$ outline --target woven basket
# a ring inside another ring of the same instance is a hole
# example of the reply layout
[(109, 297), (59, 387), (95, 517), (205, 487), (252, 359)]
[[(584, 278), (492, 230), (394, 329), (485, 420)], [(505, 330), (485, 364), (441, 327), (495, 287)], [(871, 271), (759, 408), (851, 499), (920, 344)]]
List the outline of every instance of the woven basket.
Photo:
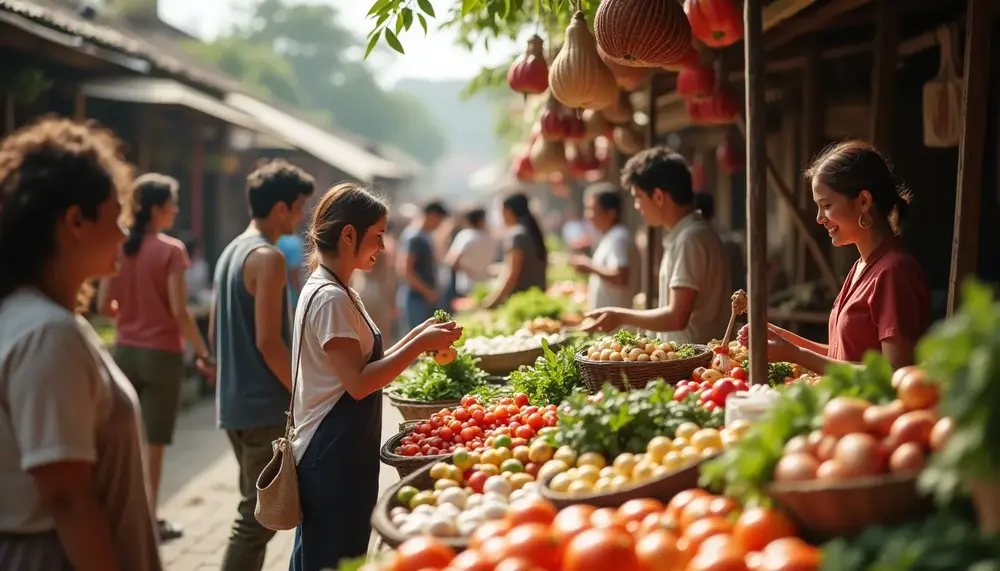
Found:
[(383, 463), (396, 469), (400, 479), (430, 464), (450, 458), (451, 454), (444, 454), (432, 456), (404, 456), (393, 453), (403, 437), (411, 433), (417, 424), (423, 421), (405, 421), (399, 424), (400, 432), (393, 436), (384, 443), (380, 450), (380, 458)]
[[(430, 475), (431, 466), (429, 465), (407, 476), (384, 492), (378, 501), (371, 517), (371, 523), (373, 528), (382, 538), (384, 544), (390, 548), (395, 548), (411, 537), (400, 534), (398, 528), (391, 523), (390, 513), (393, 508), (403, 505), (396, 500), (397, 493), (403, 486), (412, 486), (419, 490), (432, 490), (434, 482)], [(469, 539), (456, 537), (442, 537), (436, 539), (458, 552), (467, 549)], [(451, 458), (439, 460), (449, 463)]]
[[(542, 346), (515, 352), (486, 355), (473, 355), (478, 360), (477, 365), (480, 369), (492, 376), (504, 377), (523, 366), (531, 366), (544, 354)], [(550, 351), (557, 351), (566, 340), (560, 340), (549, 344)]]
[(768, 495), (780, 505), (793, 519), (806, 538), (815, 541), (825, 541), (835, 537), (852, 536), (869, 527), (879, 525), (893, 525), (920, 518), (933, 508), (929, 498), (920, 494), (917, 488), (917, 475), (885, 475), (836, 482), (820, 481), (773, 483), (767, 489)]
[(404, 420), (422, 420), (429, 419), (431, 415), (438, 412), (444, 408), (452, 409), (460, 406), (460, 400), (426, 401), (420, 401), (404, 399), (391, 394), (388, 396), (391, 404), (398, 409)]
[(700, 462), (669, 474), (661, 478), (610, 493), (581, 495), (572, 495), (555, 492), (548, 487), (551, 477), (543, 482), (540, 488), (542, 496), (561, 510), (565, 507), (576, 504), (584, 504), (596, 507), (606, 507), (617, 508), (629, 500), (641, 498), (654, 498), (666, 503), (681, 491), (698, 487)]
[(681, 380), (689, 378), (695, 368), (709, 366), (712, 354), (708, 347), (703, 345), (692, 345), (701, 352), (692, 358), (662, 361), (595, 361), (587, 358), (587, 349), (583, 349), (574, 356), (580, 374), (591, 393), (596, 393), (607, 383), (621, 390), (642, 388), (652, 380), (661, 379), (670, 384), (674, 384)]

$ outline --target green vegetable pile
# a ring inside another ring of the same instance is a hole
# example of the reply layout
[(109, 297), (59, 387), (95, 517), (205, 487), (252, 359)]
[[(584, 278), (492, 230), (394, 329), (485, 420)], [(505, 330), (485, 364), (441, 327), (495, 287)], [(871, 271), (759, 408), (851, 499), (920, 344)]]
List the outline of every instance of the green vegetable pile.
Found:
[[(784, 385), (787, 378), (795, 376), (794, 370), (795, 364), (787, 362), (768, 362), (768, 383), (773, 387), (778, 387)], [(740, 365), (744, 370), (749, 371), (749, 359), (745, 359)]]
[(513, 393), (524, 392), (529, 398), (529, 402), (537, 406), (552, 404), (560, 404), (572, 394), (585, 386), (574, 362), (575, 344), (569, 344), (554, 352), (549, 346), (547, 340), (542, 339), (543, 354), (537, 358), (534, 366), (523, 366), (509, 375), (508, 382)]
[(587, 395), (577, 392), (570, 396), (560, 409), (557, 430), (548, 436), (553, 446), (568, 445), (579, 453), (598, 452), (611, 459), (623, 452), (642, 453), (652, 438), (662, 435), (674, 438), (677, 427), (686, 422), (692, 422), (703, 428), (720, 428), (724, 420), (723, 410), (708, 411), (697, 404), (697, 399), (693, 396), (682, 402), (673, 401), (674, 387), (658, 379), (641, 390), (619, 391), (607, 384), (600, 394), (602, 399), (594, 403)]
[(558, 319), (570, 309), (569, 304), (565, 301), (548, 295), (539, 288), (531, 288), (527, 290), (511, 295), (497, 312), (499, 318), (506, 320), (510, 325), (518, 327), (524, 323), (540, 317)]
[(863, 366), (845, 365), (830, 367), (825, 377), (815, 384), (805, 383), (793, 383), (784, 390), (775, 405), (760, 422), (753, 424), (746, 434), (735, 446), (720, 457), (703, 464), (701, 470), (701, 484), (741, 500), (747, 504), (767, 502), (763, 489), (772, 479), (774, 470), (782, 455), (785, 444), (794, 436), (806, 434), (820, 427), (822, 408), (835, 397), (846, 396), (862, 398), (876, 404), (888, 403), (895, 398), (895, 391), (891, 385), (892, 367), (882, 354), (871, 352), (865, 356)]
[(943, 513), (933, 515), (924, 520), (893, 527), (874, 527), (866, 530), (853, 539), (837, 539), (823, 546), (822, 571), (1000, 571), (1000, 543), (982, 536), (970, 518), (954, 513)]
[(478, 360), (467, 354), (460, 352), (454, 361), (446, 365), (437, 364), (432, 358), (423, 358), (415, 364), (410, 374), (395, 381), (390, 390), (401, 398), (420, 401), (457, 400), (485, 384), (488, 375), (477, 366)]

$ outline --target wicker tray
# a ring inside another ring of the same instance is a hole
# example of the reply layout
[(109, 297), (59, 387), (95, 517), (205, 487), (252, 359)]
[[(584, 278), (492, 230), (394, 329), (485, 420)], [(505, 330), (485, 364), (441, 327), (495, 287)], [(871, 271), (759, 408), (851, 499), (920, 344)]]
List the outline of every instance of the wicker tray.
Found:
[(388, 439), (380, 449), (380, 459), (383, 463), (396, 469), (400, 479), (430, 464), (450, 458), (451, 454), (444, 454), (432, 456), (408, 456), (398, 455), (393, 452), (403, 438), (409, 434), (421, 420), (405, 421), (399, 424), (400, 432)]
[(616, 508), (630, 500), (640, 498), (654, 498), (666, 503), (677, 494), (684, 490), (698, 487), (700, 462), (666, 475), (661, 478), (610, 493), (581, 495), (572, 495), (555, 492), (548, 487), (548, 483), (555, 475), (543, 482), (540, 488), (542, 496), (561, 510), (565, 507), (576, 504), (584, 504), (596, 507), (607, 507)]
[(669, 384), (674, 384), (681, 380), (689, 378), (693, 370), (698, 367), (706, 367), (711, 363), (712, 354), (709, 348), (703, 345), (692, 345), (703, 352), (691, 358), (665, 361), (627, 361), (595, 361), (587, 358), (587, 349), (583, 349), (574, 356), (580, 374), (591, 393), (599, 392), (604, 384), (609, 383), (621, 390), (642, 388), (651, 380), (662, 379)]
[[(537, 358), (543, 355), (543, 349), (540, 344), (538, 347), (515, 352), (485, 355), (474, 355), (474, 359), (478, 359), (477, 366), (491, 376), (505, 377), (522, 366), (531, 366), (536, 362)], [(563, 339), (549, 344), (549, 348), (553, 351), (557, 351), (566, 340)]]
[[(396, 499), (397, 492), (404, 486), (412, 486), (420, 490), (426, 490), (433, 489), (433, 481), (429, 474), (432, 466), (428, 465), (407, 476), (384, 492), (380, 497), (372, 514), (371, 521), (372, 527), (381, 537), (384, 544), (391, 548), (396, 548), (410, 537), (400, 534), (398, 528), (392, 524), (389, 513), (392, 509), (402, 505)], [(451, 537), (453, 538), (435, 538), (456, 551), (466, 550), (470, 538)], [(441, 461), (450, 463), (450, 459), (439, 459), (434, 462)]]
[(389, 394), (388, 396), (390, 403), (398, 409), (404, 420), (422, 420), (429, 419), (431, 415), (438, 412), (444, 408), (454, 408), (460, 406), (460, 400), (428, 401), (420, 401), (405, 399)]
[(878, 525), (893, 525), (920, 518), (932, 509), (930, 498), (921, 495), (917, 488), (917, 475), (887, 475), (836, 482), (817, 481), (771, 484), (767, 489), (768, 495), (780, 505), (793, 519), (808, 540), (823, 541), (837, 537), (854, 535), (868, 527)]

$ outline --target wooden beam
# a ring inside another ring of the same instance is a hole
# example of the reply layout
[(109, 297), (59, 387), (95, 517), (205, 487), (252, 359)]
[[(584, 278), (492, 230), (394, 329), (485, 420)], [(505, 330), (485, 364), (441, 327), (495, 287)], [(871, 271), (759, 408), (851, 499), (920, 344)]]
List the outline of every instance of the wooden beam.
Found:
[(769, 50), (780, 47), (801, 36), (811, 33), (822, 28), (842, 15), (868, 4), (871, 0), (833, 0), (819, 6), (811, 13), (807, 19), (794, 25), (790, 24), (768, 35), (766, 48)]
[(761, 10), (761, 27), (762, 32), (767, 32), (785, 21), (793, 17), (812, 5), (820, 1), (818, 0), (774, 0)]
[(959, 300), (959, 282), (977, 272), (979, 252), (980, 212), (985, 154), (986, 118), (988, 109), (988, 92), (989, 88), (993, 0), (968, 0), (966, 19), (966, 39), (964, 65), (964, 81), (962, 115), (962, 132), (959, 147), (955, 216), (947, 311), (949, 315), (953, 313)]
[(898, 17), (895, 7), (898, 0), (877, 0), (874, 60), (872, 75), (871, 114), (870, 136), (873, 144), (886, 154), (892, 156), (894, 149), (895, 110), (897, 105), (896, 96), (896, 73), (898, 61), (899, 28)]
[[(767, 343), (767, 308), (768, 304), (767, 281), (767, 173), (765, 77), (762, 10), (763, 0), (746, 0), (744, 7), (744, 50), (746, 66), (746, 95), (745, 99), (747, 120), (745, 125), (747, 168), (747, 253), (750, 339), (750, 380), (755, 384), (767, 383), (768, 374)], [(790, 3), (779, 0), (770, 6)]]
[[(643, 289), (645, 293), (645, 309), (651, 309), (657, 307), (658, 303), (657, 286), (656, 250), (657, 228), (647, 224), (645, 231), (646, 235), (646, 247), (643, 268)], [(656, 104), (658, 100), (657, 81), (650, 80), (648, 87), (648, 120), (646, 132), (646, 148), (654, 147), (657, 142), (657, 118), (659, 109)]]

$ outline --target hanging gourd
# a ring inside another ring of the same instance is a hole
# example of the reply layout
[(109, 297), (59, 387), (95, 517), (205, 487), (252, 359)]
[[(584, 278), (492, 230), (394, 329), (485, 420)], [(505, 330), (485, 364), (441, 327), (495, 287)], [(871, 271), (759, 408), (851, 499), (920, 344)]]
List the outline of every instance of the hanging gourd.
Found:
[(686, 99), (685, 104), (687, 113), (690, 118), (692, 123), (697, 124), (703, 124), (708, 123), (707, 101), (696, 99)]
[(561, 172), (566, 169), (567, 165), (566, 150), (563, 141), (554, 141), (541, 139), (535, 142), (530, 151), (529, 156), (531, 163), (536, 174), (546, 176), (556, 172)]
[(615, 126), (613, 137), (614, 142), (619, 151), (626, 155), (633, 155), (641, 151), (644, 146), (643, 138), (635, 124)]
[(526, 151), (525, 153), (516, 157), (515, 158), (512, 164), (512, 170), (517, 180), (521, 182), (532, 182), (535, 178), (535, 172), (530, 157)]
[(678, 72), (686, 68), (699, 66), (701, 63), (701, 55), (696, 48), (692, 44), (689, 48), (675, 64), (664, 66), (662, 68), (668, 71)]
[(685, 0), (683, 9), (687, 16), (693, 35), (706, 45), (713, 48), (722, 48), (734, 44), (743, 37), (743, 16), (733, 0)]
[(561, 115), (563, 108), (559, 102), (550, 96), (544, 107), (539, 119), (539, 125), (542, 138), (549, 140), (562, 140), (565, 136)]
[(627, 93), (621, 92), (612, 105), (602, 109), (602, 113), (609, 122), (615, 125), (621, 125), (629, 123), (633, 120), (634, 114), (634, 109)]
[(687, 99), (701, 99), (707, 97), (713, 92), (716, 82), (716, 71), (710, 66), (698, 66), (683, 69), (677, 74), (676, 89), (677, 93)]
[(705, 110), (707, 121), (716, 124), (727, 124), (733, 122), (740, 111), (740, 107), (737, 101), (730, 92), (719, 86), (716, 89), (704, 102)]
[(508, 83), (513, 91), (526, 95), (544, 93), (548, 88), (548, 68), (543, 49), (543, 41), (539, 36), (535, 35), (528, 39), (526, 51), (514, 61), (508, 71), (507, 78)]
[(600, 163), (597, 158), (594, 147), (592, 142), (581, 141), (567, 146), (568, 156), (568, 173), (573, 177), (579, 179), (586, 179), (594, 171), (600, 169)]
[(617, 84), (621, 89), (627, 92), (635, 91), (644, 84), (649, 72), (649, 68), (639, 67), (634, 67), (621, 65), (615, 62), (601, 50), (598, 45), (598, 52), (604, 62), (609, 68), (614, 76)]
[(597, 44), (586, 23), (583, 13), (578, 11), (566, 30), (564, 45), (552, 62), (549, 73), (549, 86), (554, 97), (569, 108), (602, 109), (613, 103), (618, 91), (614, 76), (597, 52)]
[(591, 110), (584, 110), (582, 117), (585, 127), (585, 138), (591, 139), (603, 136), (610, 136), (614, 126), (606, 119), (601, 111)]
[(676, 0), (603, 0), (598, 7), (595, 18), (595, 34), (599, 45), (612, 60), (623, 65), (638, 67), (662, 67), (677, 63), (691, 47), (691, 27), (681, 5)]
[(742, 171), (745, 167), (745, 153), (743, 141), (739, 140), (730, 133), (723, 140), (717, 147), (716, 152), (716, 165), (723, 171), (729, 173), (734, 173)]

